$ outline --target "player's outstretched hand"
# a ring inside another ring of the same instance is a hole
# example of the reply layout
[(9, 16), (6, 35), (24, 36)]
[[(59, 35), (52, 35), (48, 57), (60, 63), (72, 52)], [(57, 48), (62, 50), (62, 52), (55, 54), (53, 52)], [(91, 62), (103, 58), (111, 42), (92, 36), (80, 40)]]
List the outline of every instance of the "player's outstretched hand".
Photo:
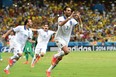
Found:
[(3, 36), (2, 34), (2, 38), (5, 39), (6, 37), (5, 33)]
[(69, 18), (71, 18), (69, 19), (73, 18), (75, 13), (73, 11)]

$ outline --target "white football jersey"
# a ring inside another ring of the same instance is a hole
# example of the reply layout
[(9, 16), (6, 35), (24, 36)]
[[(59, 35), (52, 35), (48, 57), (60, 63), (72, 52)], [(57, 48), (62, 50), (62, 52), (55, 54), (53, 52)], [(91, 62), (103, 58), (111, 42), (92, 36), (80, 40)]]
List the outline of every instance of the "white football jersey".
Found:
[(48, 30), (47, 32), (42, 29), (38, 29), (37, 32), (38, 32), (38, 36), (37, 40), (38, 44), (37, 45), (41, 47), (43, 46), (47, 47), (48, 41), (49, 43), (50, 38), (54, 32), (55, 31)]
[(28, 38), (32, 38), (33, 34), (31, 29), (26, 29), (26, 27), (24, 26), (18, 26), (12, 29), (14, 30), (12, 31), (16, 32), (14, 38), (15, 42), (16, 42), (24, 46), (26, 42), (28, 39)]
[[(60, 38), (61, 39), (63, 39), (68, 45), (70, 38), (73, 26), (75, 26), (78, 22), (73, 18), (69, 20), (62, 26), (59, 26), (58, 24), (58, 29), (56, 33), (55, 38), (56, 40)], [(63, 16), (62, 16), (58, 18), (58, 23), (63, 21), (67, 19)]]
[(14, 35), (10, 35), (8, 36), (9, 42), (12, 41), (13, 41), (14, 37)]
[(11, 45), (12, 42), (13, 44), (14, 39), (14, 35), (9, 35), (8, 37), (10, 45)]

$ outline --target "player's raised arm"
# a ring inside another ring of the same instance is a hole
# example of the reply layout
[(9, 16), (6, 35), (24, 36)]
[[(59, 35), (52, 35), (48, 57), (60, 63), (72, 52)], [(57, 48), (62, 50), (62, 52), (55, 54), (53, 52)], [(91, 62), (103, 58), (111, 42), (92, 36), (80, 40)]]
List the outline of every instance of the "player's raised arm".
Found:
[(12, 29), (8, 30), (5, 34), (3, 34), (2, 38), (4, 38), (8, 35), (14, 30)]
[(33, 31), (37, 31), (37, 29), (31, 28), (29, 28)]
[(63, 20), (59, 21), (58, 20), (58, 25), (61, 26), (62, 26), (68, 21), (72, 18), (74, 17), (74, 12), (72, 12), (71, 8), (65, 7), (64, 9), (64, 13), (65, 15), (64, 16), (65, 20), (61, 21)]
[(75, 19), (79, 21), (79, 24), (82, 28), (83, 25), (82, 20), (80, 14), (80, 12), (76, 11), (74, 17)]
[(35, 40), (29, 39), (28, 40), (29, 42), (34, 43), (35, 43)]

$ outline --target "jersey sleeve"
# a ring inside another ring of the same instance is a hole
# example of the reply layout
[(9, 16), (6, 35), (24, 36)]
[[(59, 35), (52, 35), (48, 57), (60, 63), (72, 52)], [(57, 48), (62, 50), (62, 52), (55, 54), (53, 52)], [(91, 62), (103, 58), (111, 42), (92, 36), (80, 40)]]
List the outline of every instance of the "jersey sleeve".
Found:
[(40, 33), (42, 29), (38, 29), (37, 31), (38, 35)]
[(73, 23), (73, 26), (75, 26), (79, 23), (74, 19), (72, 19)]
[(29, 34), (29, 38), (31, 38), (31, 40), (33, 36), (33, 32), (30, 30)]
[(21, 26), (16, 26), (18, 27), (13, 28), (14, 33), (15, 32), (19, 32), (21, 28)]
[(50, 31), (50, 32), (52, 36), (55, 32), (56, 31)]
[(66, 20), (62, 17), (59, 17), (58, 19), (58, 23), (63, 21)]
[(11, 37), (11, 35), (9, 35), (8, 38), (9, 40)]

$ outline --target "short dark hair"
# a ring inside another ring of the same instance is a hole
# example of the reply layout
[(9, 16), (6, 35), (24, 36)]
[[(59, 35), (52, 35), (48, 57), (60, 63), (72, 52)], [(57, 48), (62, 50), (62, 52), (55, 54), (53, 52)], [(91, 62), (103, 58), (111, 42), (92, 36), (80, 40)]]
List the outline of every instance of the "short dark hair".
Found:
[(65, 6), (63, 10), (64, 11), (66, 11), (67, 8), (71, 8), (71, 12), (75, 11), (73, 10), (75, 9), (68, 6)]
[(49, 22), (42, 22), (42, 25), (49, 25)]
[(28, 22), (28, 19), (26, 19), (24, 23), (25, 26)]
[(71, 8), (69, 6), (65, 6), (63, 10), (64, 11), (66, 11), (67, 8)]

